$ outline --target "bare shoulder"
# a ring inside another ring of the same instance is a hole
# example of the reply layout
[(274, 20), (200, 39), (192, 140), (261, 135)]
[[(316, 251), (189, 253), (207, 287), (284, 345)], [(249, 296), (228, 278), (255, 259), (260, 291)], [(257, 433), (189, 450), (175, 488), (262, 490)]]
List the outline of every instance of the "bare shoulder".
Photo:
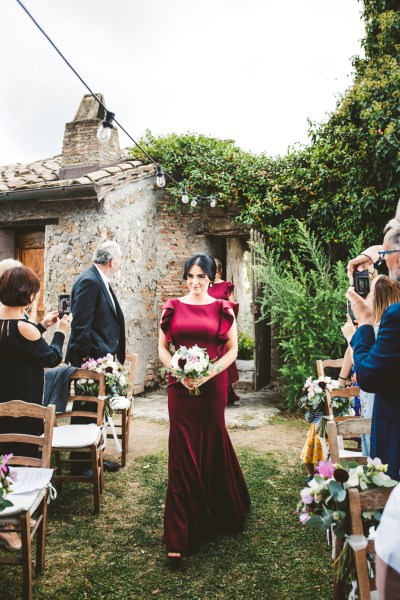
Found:
[(36, 326), (28, 321), (18, 321), (18, 327), (19, 331), (22, 336), (30, 341), (36, 341), (40, 339), (41, 335), (39, 331)]

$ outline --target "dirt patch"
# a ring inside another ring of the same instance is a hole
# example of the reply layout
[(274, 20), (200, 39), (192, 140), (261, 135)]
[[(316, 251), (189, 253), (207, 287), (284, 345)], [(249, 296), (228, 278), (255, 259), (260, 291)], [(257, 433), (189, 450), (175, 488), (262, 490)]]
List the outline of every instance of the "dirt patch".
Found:
[[(281, 422), (268, 424), (255, 429), (228, 429), (234, 447), (250, 447), (262, 451), (291, 450), (300, 450), (305, 443), (306, 429), (300, 424), (290, 420)], [(134, 419), (131, 426), (131, 431), (129, 453), (132, 457), (158, 453), (167, 450), (169, 425), (165, 423), (160, 423), (144, 419)]]

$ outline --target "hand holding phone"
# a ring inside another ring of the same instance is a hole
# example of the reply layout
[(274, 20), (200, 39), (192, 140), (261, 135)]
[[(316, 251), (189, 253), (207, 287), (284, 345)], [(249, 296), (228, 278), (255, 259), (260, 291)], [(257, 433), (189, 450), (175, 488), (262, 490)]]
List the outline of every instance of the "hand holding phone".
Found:
[(354, 288), (356, 293), (365, 299), (367, 297), (370, 291), (370, 274), (368, 270), (362, 271), (354, 271)]
[(62, 294), (58, 296), (58, 309), (59, 317), (61, 320), (64, 315), (68, 315), (71, 313), (70, 302), (70, 295), (64, 294)]

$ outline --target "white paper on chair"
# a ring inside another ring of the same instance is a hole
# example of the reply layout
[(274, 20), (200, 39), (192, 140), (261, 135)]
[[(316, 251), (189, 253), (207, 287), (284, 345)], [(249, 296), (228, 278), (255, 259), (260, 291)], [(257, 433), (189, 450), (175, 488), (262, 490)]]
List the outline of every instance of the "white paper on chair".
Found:
[(16, 479), (12, 484), (12, 491), (9, 495), (11, 502), (13, 494), (22, 494), (45, 488), (49, 483), (53, 474), (53, 469), (29, 467), (14, 467), (10, 466), (11, 473), (16, 475)]

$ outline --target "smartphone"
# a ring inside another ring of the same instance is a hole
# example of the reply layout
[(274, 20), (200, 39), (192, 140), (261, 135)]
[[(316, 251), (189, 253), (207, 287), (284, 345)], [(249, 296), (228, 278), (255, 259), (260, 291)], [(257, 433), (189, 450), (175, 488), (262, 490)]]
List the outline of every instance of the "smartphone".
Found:
[(357, 325), (357, 320), (352, 309), (350, 301), (347, 301), (347, 311), (353, 323), (353, 324)]
[(357, 294), (365, 298), (369, 294), (370, 290), (370, 275), (368, 270), (362, 271), (354, 271), (354, 287)]
[(70, 302), (70, 295), (64, 294), (62, 294), (58, 296), (58, 306), (59, 318), (61, 319), (64, 315), (68, 315), (71, 313)]

